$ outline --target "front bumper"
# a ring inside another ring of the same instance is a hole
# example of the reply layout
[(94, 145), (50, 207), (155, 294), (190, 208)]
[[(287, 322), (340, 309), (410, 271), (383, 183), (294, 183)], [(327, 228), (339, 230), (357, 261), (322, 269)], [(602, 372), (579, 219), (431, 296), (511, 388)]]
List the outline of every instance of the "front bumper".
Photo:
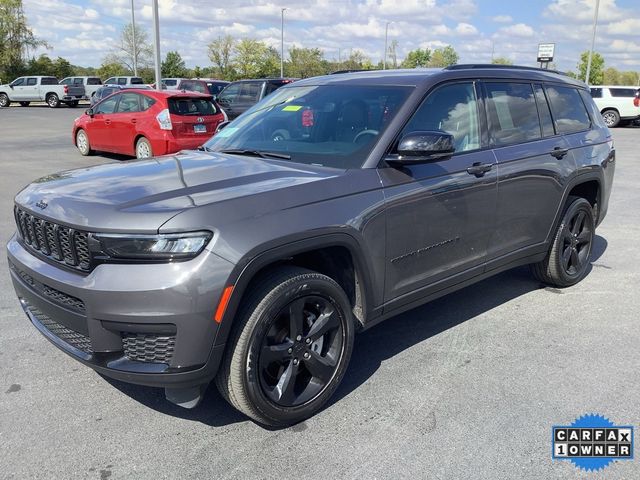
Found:
[(37, 329), (58, 348), (102, 374), (122, 381), (155, 387), (188, 388), (209, 382), (217, 372), (224, 346), (213, 347), (218, 326), (213, 319), (215, 308), (233, 265), (206, 250), (191, 261), (160, 264), (101, 264), (87, 275), (66, 270), (31, 254), (14, 236), (7, 245), (10, 272), (15, 290), (28, 317)]

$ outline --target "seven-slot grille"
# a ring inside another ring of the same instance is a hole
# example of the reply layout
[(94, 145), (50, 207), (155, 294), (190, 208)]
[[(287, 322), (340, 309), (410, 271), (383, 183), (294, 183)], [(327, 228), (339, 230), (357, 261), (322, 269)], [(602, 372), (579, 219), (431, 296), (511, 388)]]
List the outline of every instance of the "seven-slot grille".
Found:
[(82, 271), (91, 271), (91, 255), (89, 249), (87, 233), (41, 219), (21, 209), (16, 207), (15, 216), (19, 234), (26, 245), (32, 249), (51, 259)]

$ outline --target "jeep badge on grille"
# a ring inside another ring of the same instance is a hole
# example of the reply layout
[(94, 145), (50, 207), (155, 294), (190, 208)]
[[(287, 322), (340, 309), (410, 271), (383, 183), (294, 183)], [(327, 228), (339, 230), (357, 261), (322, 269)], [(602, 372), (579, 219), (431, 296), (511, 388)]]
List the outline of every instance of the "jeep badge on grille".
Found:
[(44, 200), (40, 200), (34, 205), (37, 207), (43, 210), (47, 208), (48, 207), (48, 203)]

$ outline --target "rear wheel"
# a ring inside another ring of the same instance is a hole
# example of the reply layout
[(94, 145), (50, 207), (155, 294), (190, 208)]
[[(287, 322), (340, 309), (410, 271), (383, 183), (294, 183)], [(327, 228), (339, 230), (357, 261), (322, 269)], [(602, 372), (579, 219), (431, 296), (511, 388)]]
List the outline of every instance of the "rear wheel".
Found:
[(0, 93), (0, 108), (9, 107), (11, 102), (10, 102), (9, 98), (6, 94), (2, 93), (1, 95)]
[(595, 233), (595, 225), (593, 209), (591, 205), (586, 199), (577, 197), (569, 197), (568, 204), (550, 249), (545, 259), (538, 263), (532, 265), (532, 272), (537, 279), (545, 283), (558, 287), (567, 287), (575, 284), (582, 280), (587, 274), (590, 261), (590, 255)]
[(612, 128), (617, 127), (620, 122), (620, 117), (619, 113), (615, 110), (605, 110), (602, 114), (603, 119), (608, 128)]
[(54, 93), (50, 93), (46, 98), (46, 102), (50, 108), (57, 108), (60, 104), (59, 97)]
[(136, 157), (140, 159), (147, 158), (151, 158), (153, 155), (152, 148), (150, 142), (144, 137), (140, 137), (136, 143)]
[(285, 426), (299, 422), (313, 415), (321, 409), (335, 391), (344, 376), (353, 348), (354, 328), (349, 302), (342, 288), (332, 279), (322, 274), (295, 267), (285, 267), (273, 271), (252, 288), (236, 321), (229, 342), (229, 347), (216, 378), (216, 384), (222, 395), (236, 408), (259, 423), (272, 426)]
[(84, 156), (92, 155), (93, 151), (90, 147), (89, 139), (87, 133), (83, 129), (79, 129), (76, 134), (76, 145), (80, 153)]
[(26, 107), (30, 105), (30, 102), (28, 101), (21, 101), (20, 104), (22, 107)]

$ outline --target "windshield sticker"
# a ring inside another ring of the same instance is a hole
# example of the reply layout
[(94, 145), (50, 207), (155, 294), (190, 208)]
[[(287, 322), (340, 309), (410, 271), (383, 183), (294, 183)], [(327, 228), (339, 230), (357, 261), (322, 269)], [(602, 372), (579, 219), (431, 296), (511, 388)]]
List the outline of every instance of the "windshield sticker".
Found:
[(301, 105), (288, 105), (283, 108), (282, 111), (290, 111), (294, 112), (298, 111), (303, 108), (302, 107)]
[(238, 130), (238, 127), (227, 127), (220, 131), (215, 135), (218, 137), (222, 137), (222, 138), (231, 136), (236, 131)]

